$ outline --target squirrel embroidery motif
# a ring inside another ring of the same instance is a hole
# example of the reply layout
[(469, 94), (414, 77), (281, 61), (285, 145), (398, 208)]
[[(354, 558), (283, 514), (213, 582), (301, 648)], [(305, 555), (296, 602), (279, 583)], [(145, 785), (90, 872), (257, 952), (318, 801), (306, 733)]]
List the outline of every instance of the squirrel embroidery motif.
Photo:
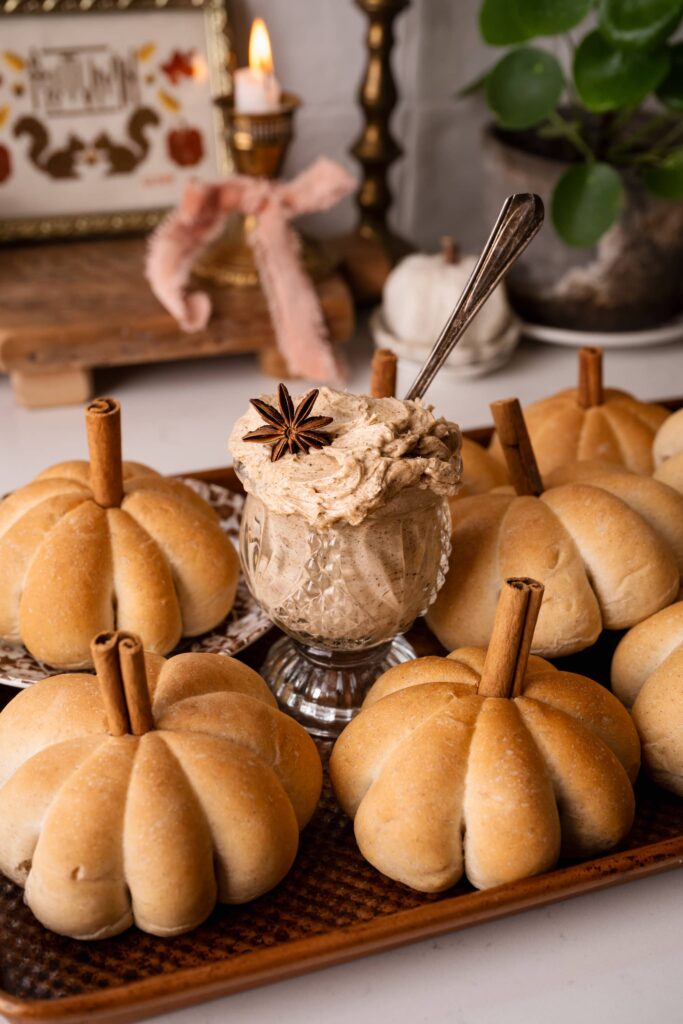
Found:
[(45, 153), (50, 144), (50, 139), (47, 129), (38, 119), (32, 116), (24, 116), (18, 120), (13, 129), (14, 136), (27, 135), (31, 141), (27, 156), (31, 162), (37, 169), (55, 179), (78, 179), (77, 160), (78, 156), (85, 148), (84, 142), (71, 134), (66, 145), (49, 153)]
[(106, 173), (109, 176), (119, 174), (129, 174), (145, 159), (149, 151), (150, 145), (146, 132), (148, 128), (159, 125), (160, 119), (153, 109), (146, 107), (142, 107), (135, 110), (128, 121), (127, 133), (135, 148), (129, 147), (113, 141), (106, 132), (100, 133), (95, 139), (93, 144), (96, 149), (104, 154), (109, 163)]
[[(79, 179), (79, 157), (87, 148), (86, 144), (73, 134), (69, 135), (67, 144), (50, 152), (50, 135), (45, 125), (34, 116), (22, 116), (15, 125), (13, 131), (14, 137), (29, 136), (30, 142), (27, 157), (38, 170), (54, 179)], [(107, 176), (131, 173), (147, 156), (150, 146), (146, 130), (160, 124), (160, 118), (155, 111), (147, 107), (140, 107), (131, 114), (127, 126), (127, 135), (134, 146), (127, 146), (112, 140), (107, 132), (100, 133), (92, 143), (93, 147), (103, 154), (108, 163), (106, 171)]]

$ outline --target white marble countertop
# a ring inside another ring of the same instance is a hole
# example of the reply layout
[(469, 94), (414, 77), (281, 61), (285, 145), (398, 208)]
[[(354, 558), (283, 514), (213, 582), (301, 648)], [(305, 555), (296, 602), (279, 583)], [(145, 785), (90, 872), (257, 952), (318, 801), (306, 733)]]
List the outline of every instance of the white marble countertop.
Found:
[[(683, 872), (673, 872), (531, 912), (175, 1013), (154, 1019), (169, 1024), (219, 1024), (227, 1019), (262, 1024), (347, 1024), (375, 1024), (379, 1019), (397, 1024), (531, 1024), (552, 1020), (554, 1024), (600, 1021), (605, 1024), (671, 1023), (680, 1019), (683, 1000), (680, 941), (683, 912)], [(230, 427), (249, 397), (272, 388), (250, 357), (230, 358), (106, 371), (96, 375), (98, 392), (117, 396), (123, 404), (125, 453), (166, 473), (213, 467), (228, 463), (226, 440)], [(575, 381), (575, 351), (526, 341), (506, 368), (477, 380), (445, 385), (437, 381), (428, 396), (440, 412), (468, 427), (489, 423), (488, 402), (516, 394), (525, 403)], [(82, 410), (74, 407), (31, 412), (14, 406), (8, 379), (0, 376), (0, 492), (15, 488), (52, 462), (86, 455)], [(645, 350), (617, 350), (606, 354), (606, 383), (635, 391), (642, 399), (683, 395), (683, 343)], [(350, 346), (352, 389), (367, 386), (369, 345), (361, 337)], [(411, 382), (401, 374), (399, 393)]]

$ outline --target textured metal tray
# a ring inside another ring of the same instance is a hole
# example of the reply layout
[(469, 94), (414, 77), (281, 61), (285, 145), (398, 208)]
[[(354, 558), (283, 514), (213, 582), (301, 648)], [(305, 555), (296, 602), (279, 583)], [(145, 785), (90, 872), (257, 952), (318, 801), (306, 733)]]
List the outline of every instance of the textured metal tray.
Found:
[[(544, 875), (479, 893), (465, 883), (438, 897), (426, 897), (384, 878), (363, 860), (356, 848), (351, 824), (337, 807), (327, 785), (315, 817), (302, 835), (299, 855), (291, 873), (274, 891), (244, 907), (218, 908), (203, 926), (182, 938), (158, 939), (133, 929), (115, 939), (85, 945), (43, 930), (23, 903), (21, 890), (0, 877), (0, 1012), (12, 1021), (130, 1021), (401, 945), (414, 940), (465, 927), (683, 865), (683, 802), (643, 780), (637, 786), (637, 814), (633, 829), (623, 844), (608, 856), (576, 864), (564, 864)], [(606, 681), (614, 637), (603, 639), (595, 648), (561, 665)], [(437, 652), (439, 646), (425, 629), (417, 629), (411, 637), (420, 653)], [(244, 660), (258, 667), (272, 638), (269, 634), (243, 654)], [(237, 486), (230, 470), (195, 475), (228, 486)], [(15, 691), (0, 691), (0, 704), (8, 701)]]

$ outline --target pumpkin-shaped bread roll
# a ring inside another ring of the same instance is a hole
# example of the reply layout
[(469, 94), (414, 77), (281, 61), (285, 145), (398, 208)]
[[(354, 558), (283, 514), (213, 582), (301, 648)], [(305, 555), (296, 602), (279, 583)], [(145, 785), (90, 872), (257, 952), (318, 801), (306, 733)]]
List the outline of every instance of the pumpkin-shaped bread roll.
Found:
[(680, 409), (669, 417), (661, 426), (654, 440), (653, 449), (653, 455), (655, 468), (654, 475), (657, 480), (667, 484), (683, 494), (683, 409)]
[(496, 487), (510, 483), (506, 467), (496, 459), (484, 448), (469, 438), (462, 436), (461, 454), (463, 463), (462, 478), (462, 485), (456, 496), (457, 499), (468, 495), (486, 493)]
[(509, 580), (503, 589), (489, 650), (470, 648), (455, 651), (447, 658), (425, 658), (389, 669), (371, 688), (361, 711), (335, 743), (330, 765), (331, 783), (342, 807), (354, 820), (355, 835), (362, 855), (381, 872), (420, 891), (439, 892), (457, 883), (463, 873), (479, 889), (515, 881), (552, 868), (560, 855), (587, 856), (602, 852), (621, 840), (631, 827), (635, 809), (632, 782), (639, 769), (639, 743), (628, 714), (610, 692), (587, 678), (558, 670), (539, 658), (527, 658), (541, 587), (531, 581)]
[(508, 469), (516, 491), (502, 489), (452, 502), (452, 547), (447, 578), (427, 616), (428, 625), (446, 648), (485, 644), (492, 627), (497, 596), (503, 578), (528, 570), (544, 584), (546, 595), (534, 638), (534, 653), (552, 657), (578, 652), (594, 643), (602, 629), (626, 629), (676, 600), (683, 571), (683, 497), (659, 482), (602, 464), (580, 463), (548, 475), (543, 487), (518, 404), (512, 400), (493, 404), (492, 408), (509, 461)]
[(155, 935), (173, 936), (200, 925), (217, 902), (242, 904), (276, 886), (290, 868), (297, 852), (299, 831), (309, 820), (319, 799), (322, 773), (318, 751), (303, 727), (279, 711), (266, 683), (252, 670), (231, 658), (210, 654), (181, 654), (167, 661), (155, 654), (143, 655), (138, 639), (118, 632), (99, 636), (94, 645), (98, 676), (75, 674), (50, 677), (21, 692), (0, 714), (0, 871), (25, 889), (25, 901), (41, 923), (52, 930), (81, 940), (113, 936), (133, 924)]
[[(540, 471), (543, 476), (570, 462), (597, 459), (619, 465), (635, 473), (651, 474), (653, 469), (652, 446), (656, 432), (669, 416), (668, 410), (657, 404), (642, 402), (621, 390), (602, 388), (602, 349), (584, 348), (579, 351), (579, 385), (531, 404), (524, 409), (524, 417)], [(504, 465), (504, 457), (499, 438), (495, 434), (489, 452)]]
[(633, 721), (641, 738), (644, 770), (661, 786), (683, 797), (683, 602), (678, 602), (635, 627), (623, 637), (615, 652), (612, 664), (612, 687), (616, 695), (628, 706), (632, 706)]
[(139, 632), (146, 649), (164, 654), (176, 646), (181, 637), (198, 635), (218, 625), (233, 605), (239, 573), (239, 558), (212, 508), (191, 489), (138, 463), (121, 461), (119, 405), (111, 399), (100, 399), (88, 406), (87, 417), (91, 462), (75, 461), (54, 465), (0, 503), (0, 639), (23, 643), (35, 657), (55, 667), (73, 669), (90, 666), (90, 639), (99, 631), (117, 628)]
[(611, 684), (613, 692), (628, 708), (632, 707), (647, 680), (678, 648), (683, 646), (683, 601), (678, 601), (631, 628), (618, 644), (613, 657), (611, 669)]

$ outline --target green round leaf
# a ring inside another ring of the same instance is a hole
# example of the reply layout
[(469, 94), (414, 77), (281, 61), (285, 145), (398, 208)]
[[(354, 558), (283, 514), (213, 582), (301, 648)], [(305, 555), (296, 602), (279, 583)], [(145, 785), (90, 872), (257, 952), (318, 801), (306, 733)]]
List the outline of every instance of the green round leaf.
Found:
[(662, 198), (677, 199), (683, 199), (683, 147), (671, 153), (659, 166), (646, 167), (641, 170), (641, 178), (652, 193)]
[(674, 30), (682, 17), (681, 0), (600, 0), (599, 9), (599, 22), (602, 33), (617, 48), (650, 48), (663, 42)]
[(574, 27), (585, 17), (593, 4), (593, 0), (508, 0), (508, 7), (516, 11), (519, 23), (526, 29), (528, 37), (535, 36), (549, 36), (564, 32)]
[(514, 3), (509, 0), (484, 0), (479, 17), (479, 26), (482, 37), (487, 44), (497, 46), (507, 46), (523, 42), (530, 37), (530, 33), (524, 28), (516, 14)]
[(636, 105), (659, 86), (669, 70), (671, 58), (669, 50), (647, 51), (627, 51), (616, 49), (596, 30), (584, 38), (578, 48), (574, 60), (574, 77), (580, 98), (590, 111), (600, 113), (617, 109), (624, 106)]
[(683, 42), (670, 47), (671, 62), (669, 71), (657, 89), (657, 95), (661, 102), (670, 109), (679, 113), (683, 113)]
[(515, 50), (498, 62), (489, 75), (486, 85), (486, 96), (488, 104), (497, 116), (500, 124), (508, 129), (524, 129), (532, 127), (547, 119), (556, 108), (564, 87), (564, 81), (561, 67), (555, 58), (541, 50), (524, 46)]
[(557, 231), (563, 240), (571, 246), (586, 247), (594, 245), (618, 217), (623, 203), (623, 186), (618, 172), (609, 165), (598, 162), (574, 166), (564, 173), (556, 185), (552, 200), (552, 219)]

